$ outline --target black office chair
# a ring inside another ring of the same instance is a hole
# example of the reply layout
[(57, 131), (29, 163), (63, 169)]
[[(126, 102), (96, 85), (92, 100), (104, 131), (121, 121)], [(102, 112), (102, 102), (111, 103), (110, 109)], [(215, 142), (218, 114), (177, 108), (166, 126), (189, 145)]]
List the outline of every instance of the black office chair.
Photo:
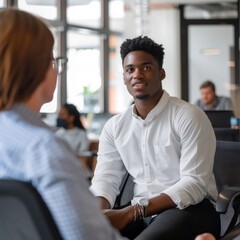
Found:
[[(217, 146), (215, 156), (214, 167), (213, 169), (219, 193), (217, 202), (216, 209), (219, 213), (226, 215), (226, 219), (222, 214), (222, 228), (225, 228), (225, 232), (223, 234), (222, 240), (229, 240), (236, 236), (240, 236), (240, 225), (238, 224), (236, 225), (239, 215), (240, 211), (240, 175), (239, 177), (240, 169), (240, 142), (222, 141), (217, 141)], [(227, 214), (232, 210), (232, 215)]]
[(8, 180), (0, 179), (0, 239), (3, 240), (58, 240), (62, 239), (59, 232), (49, 211), (46, 205), (40, 195), (37, 191), (30, 183), (13, 180)]

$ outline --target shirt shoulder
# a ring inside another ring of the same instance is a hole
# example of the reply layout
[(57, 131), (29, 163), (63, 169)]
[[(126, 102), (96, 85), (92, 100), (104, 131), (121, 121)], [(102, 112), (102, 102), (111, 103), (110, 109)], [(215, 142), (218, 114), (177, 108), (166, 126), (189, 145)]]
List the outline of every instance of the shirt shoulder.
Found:
[(208, 128), (212, 128), (210, 122), (208, 118), (202, 109), (195, 105), (178, 98), (174, 97), (170, 97), (169, 104), (169, 110), (172, 117), (173, 124), (176, 128), (177, 129), (182, 128), (186, 129), (186, 128), (191, 126), (200, 127), (204, 126)]
[(200, 114), (204, 112), (197, 106), (191, 103), (185, 101), (176, 97), (170, 97), (169, 102), (168, 108), (176, 113), (180, 113), (185, 114), (192, 113), (190, 112), (199, 113), (200, 111)]
[(1, 127), (0, 128), (1, 133), (0, 140), (0, 148), (2, 156), (2, 166), (5, 165), (2, 169), (4, 173), (2, 174), (8, 174), (17, 176), (21, 176), (22, 180), (35, 179), (38, 177), (51, 172), (51, 176), (58, 168), (63, 174), (64, 169), (71, 168), (72, 170), (77, 168), (76, 157), (65, 142), (55, 135), (55, 133), (48, 128), (42, 127), (25, 121), (20, 118), (14, 117), (16, 118), (5, 118)]
[(115, 127), (122, 126), (120, 125), (127, 121), (130, 120), (130, 119), (133, 115), (132, 110), (133, 112), (132, 107), (131, 107), (126, 110), (111, 117), (106, 123), (104, 127), (105, 128), (113, 127), (114, 125)]

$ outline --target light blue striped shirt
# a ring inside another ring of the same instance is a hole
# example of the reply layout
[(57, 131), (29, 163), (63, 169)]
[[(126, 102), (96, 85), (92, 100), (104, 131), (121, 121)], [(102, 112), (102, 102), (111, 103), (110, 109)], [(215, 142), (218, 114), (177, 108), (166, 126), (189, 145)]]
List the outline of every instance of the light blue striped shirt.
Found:
[(19, 104), (14, 106), (11, 110), (0, 112), (0, 178), (4, 179), (7, 178), (31, 182), (40, 193), (49, 208), (62, 236), (64, 239), (79, 240), (83, 239), (92, 240), (123, 239), (119, 235), (117, 231), (113, 230), (105, 216), (101, 213), (97, 199), (92, 194), (89, 190), (89, 185), (84, 175), (79, 159), (75, 156), (66, 143), (55, 135), (48, 126), (41, 121), (40, 116), (23, 104)]

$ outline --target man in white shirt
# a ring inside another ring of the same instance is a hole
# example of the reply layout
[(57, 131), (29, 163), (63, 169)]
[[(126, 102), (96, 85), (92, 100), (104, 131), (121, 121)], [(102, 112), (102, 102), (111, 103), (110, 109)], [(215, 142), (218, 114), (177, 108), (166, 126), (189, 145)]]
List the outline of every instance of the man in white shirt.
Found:
[[(170, 97), (168, 93), (162, 89), (162, 81), (165, 77), (165, 72), (162, 67), (164, 54), (163, 47), (147, 37), (141, 36), (133, 39), (127, 39), (121, 46), (124, 82), (127, 87), (129, 93), (133, 96), (135, 104), (124, 112), (114, 116), (106, 123), (100, 138), (98, 158), (91, 189), (100, 200), (102, 209), (114, 226), (131, 239), (158, 239), (165, 240), (178, 239), (191, 240), (199, 234), (205, 232), (212, 233), (215, 237), (219, 237), (220, 227), (220, 220), (212, 203), (216, 200), (217, 194), (215, 180), (212, 172), (216, 142), (211, 124), (202, 110), (193, 105), (175, 97)], [(119, 192), (119, 187), (122, 179), (127, 171), (134, 179), (134, 198), (128, 206), (121, 209), (111, 209)]]

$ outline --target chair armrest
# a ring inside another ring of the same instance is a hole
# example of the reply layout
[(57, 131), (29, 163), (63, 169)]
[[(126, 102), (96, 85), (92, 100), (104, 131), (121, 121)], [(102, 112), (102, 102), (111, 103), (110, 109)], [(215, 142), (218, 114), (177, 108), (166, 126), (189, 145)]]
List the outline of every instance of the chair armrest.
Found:
[(230, 202), (236, 198), (236, 197), (240, 195), (240, 187), (230, 187), (225, 189), (219, 194), (216, 205), (216, 208), (217, 212), (222, 213), (226, 213)]

